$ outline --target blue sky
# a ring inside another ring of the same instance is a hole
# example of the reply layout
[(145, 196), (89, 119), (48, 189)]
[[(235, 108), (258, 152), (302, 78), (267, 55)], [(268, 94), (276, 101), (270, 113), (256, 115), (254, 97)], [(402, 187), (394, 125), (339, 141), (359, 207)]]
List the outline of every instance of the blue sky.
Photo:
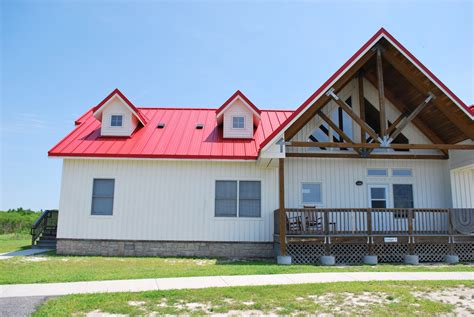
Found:
[(474, 103), (474, 10), (473, 1), (303, 1), (228, 2), (208, 1), (11, 1), (1, 1), (1, 186), (0, 209), (19, 207), (41, 209), (58, 208), (62, 160), (47, 158), (47, 151), (74, 127), (73, 121), (117, 87), (137, 106), (151, 106), (219, 107), (235, 90), (240, 89), (260, 108), (295, 109), (382, 26), (390, 32), (429, 68), (467, 104)]

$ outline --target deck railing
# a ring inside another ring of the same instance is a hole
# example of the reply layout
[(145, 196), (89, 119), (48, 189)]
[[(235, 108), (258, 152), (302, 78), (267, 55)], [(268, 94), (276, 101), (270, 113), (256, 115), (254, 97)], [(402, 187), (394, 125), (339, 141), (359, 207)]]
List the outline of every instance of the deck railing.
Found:
[[(331, 236), (338, 236), (401, 235), (405, 236), (422, 235), (426, 236), (433, 235), (442, 235), (465, 234), (467, 233), (458, 231), (452, 217), (456, 217), (457, 213), (462, 211), (463, 222), (474, 227), (474, 209), (378, 209), (356, 208), (323, 209), (311, 208), (291, 208), (285, 210), (286, 222), (286, 235)], [(275, 233), (279, 234), (279, 210), (275, 210), (274, 225)]]

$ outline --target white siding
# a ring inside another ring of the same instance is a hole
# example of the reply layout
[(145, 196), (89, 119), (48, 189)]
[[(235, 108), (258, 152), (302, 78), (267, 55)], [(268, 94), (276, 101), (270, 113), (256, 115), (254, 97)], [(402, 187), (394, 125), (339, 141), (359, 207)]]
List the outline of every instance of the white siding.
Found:
[[(273, 227), (273, 211), (278, 207), (277, 185), (277, 169), (260, 169), (255, 162), (178, 161), (65, 159), (63, 165), (63, 170), (60, 205), (58, 233), (58, 238), (101, 239), (172, 240), (217, 241), (272, 241)], [(214, 200), (215, 180), (260, 180), (262, 185), (262, 218), (214, 218)], [(93, 178), (115, 178), (115, 191), (113, 216), (90, 216)]]
[[(127, 107), (123, 105), (121, 101), (116, 97), (109, 101), (107, 106), (104, 109), (102, 114), (101, 131), (101, 135), (106, 136), (130, 136), (133, 132), (137, 126), (138, 122), (137, 118), (133, 115)], [(123, 127), (111, 127), (111, 115), (123, 115)]]
[[(447, 167), (447, 161), (435, 160), (398, 160), (352, 159), (300, 158), (290, 158), (285, 160), (285, 203), (287, 208), (295, 208), (302, 207), (300, 196), (301, 182), (322, 182), (322, 208), (369, 208), (368, 195), (368, 184), (413, 184), (414, 208), (451, 208), (449, 173)], [(389, 177), (367, 177), (367, 168), (389, 168)], [(413, 177), (391, 177), (391, 168), (412, 168)], [(389, 192), (389, 203), (388, 207), (392, 207), (391, 203), (392, 190), (390, 185)], [(355, 183), (363, 180), (363, 185), (358, 187)]]
[(474, 166), (469, 168), (459, 169), (451, 171), (451, 182), (453, 197), (452, 196), (453, 204), (453, 208), (474, 208)]
[[(251, 110), (245, 105), (241, 99), (236, 99), (225, 111), (223, 115), (223, 134), (224, 138), (253, 138), (254, 129), (253, 128), (253, 114)], [(235, 116), (240, 116), (244, 117), (244, 129), (233, 129), (232, 118)]]

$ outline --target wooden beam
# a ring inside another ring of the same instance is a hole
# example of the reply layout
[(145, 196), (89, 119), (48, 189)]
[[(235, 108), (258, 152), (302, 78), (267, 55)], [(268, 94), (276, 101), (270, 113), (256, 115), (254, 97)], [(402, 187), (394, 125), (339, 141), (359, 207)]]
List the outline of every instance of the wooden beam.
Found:
[[(365, 105), (364, 90), (364, 86), (363, 82), (364, 82), (363, 72), (359, 70), (358, 81), (358, 91), (359, 109), (360, 117), (365, 123)], [(361, 128), (360, 131), (360, 136), (361, 142), (365, 142), (366, 140), (365, 130)]]
[(279, 161), (279, 230), (280, 252), (282, 256), (286, 256), (286, 216), (284, 190), (284, 158), (280, 158)]
[[(392, 53), (387, 50), (384, 55), (384, 59), (394, 67), (398, 72), (404, 76), (416, 90), (424, 95), (429, 91), (432, 91), (432, 87), (421, 80), (415, 77), (413, 70), (406, 64), (402, 62)], [(434, 105), (451, 121), (456, 124), (457, 128), (462, 131), (465, 135), (471, 139), (474, 139), (474, 130), (472, 121), (465, 115), (461, 111), (457, 113), (445, 105), (442, 104), (439, 98), (438, 98), (433, 101)], [(440, 90), (440, 94), (443, 94)], [(455, 105), (456, 109), (458, 107)]]
[(360, 127), (368, 133), (374, 140), (374, 141), (378, 141), (379, 137), (371, 127), (357, 115), (345, 101), (341, 100), (338, 96), (334, 94), (334, 89), (330, 89), (332, 90), (328, 91), (328, 95), (341, 107), (352, 119), (358, 123)]
[[(316, 113), (330, 101), (330, 98), (322, 92), (322, 94), (319, 99), (314, 102), (289, 128), (285, 132), (285, 140), (291, 140), (316, 114)], [(361, 68), (364, 65), (375, 55), (375, 51), (369, 50), (366, 54), (359, 59), (340, 79), (335, 82), (333, 86), (337, 91), (343, 88), (354, 76)]]
[(367, 158), (371, 159), (430, 159), (437, 160), (448, 159), (443, 155), (434, 155), (412, 154), (402, 154), (398, 155), (394, 154), (371, 154), (364, 158), (361, 158), (359, 154), (353, 154), (349, 153), (345, 154), (331, 153), (286, 153), (286, 158), (356, 158), (363, 159)]
[(379, 103), (380, 125), (381, 136), (382, 138), (386, 135), (383, 134), (387, 127), (386, 112), (385, 106), (384, 85), (383, 75), (382, 56), (382, 49), (379, 45), (376, 49), (377, 54), (376, 55), (376, 63), (377, 73), (378, 89)]
[(429, 97), (428, 97), (410, 113), (410, 115), (404, 119), (396, 129), (390, 136), (392, 140), (396, 138), (409, 123), (423, 110), (434, 97), (431, 93)]
[[(447, 142), (443, 139), (429, 127), (424, 123), (425, 122), (416, 116), (412, 121), (416, 128), (420, 130), (423, 134), (427, 136), (430, 141), (437, 144), (442, 144)], [(385, 90), (385, 95), (388, 101), (394, 105), (401, 113), (408, 113), (408, 108), (393, 95), (390, 90)], [(375, 77), (370, 76), (370, 74), (366, 74), (365, 78), (375, 87), (377, 88), (377, 83)], [(448, 155), (448, 153), (445, 149), (441, 151), (446, 155)]]
[(412, 150), (439, 150), (443, 149), (458, 150), (474, 150), (474, 144), (396, 144), (392, 143), (387, 147), (383, 147), (378, 143), (361, 143), (357, 144), (351, 143), (327, 142), (305, 142), (293, 141), (286, 145), (288, 147), (317, 147), (340, 148), (352, 148), (356, 149), (359, 148), (374, 149), (378, 148)]
[(318, 114), (324, 121), (328, 123), (328, 125), (340, 135), (344, 140), (345, 141), (349, 143), (354, 143), (350, 137), (345, 134), (343, 130), (342, 130), (327, 116), (321, 111), (319, 111)]
[(406, 116), (404, 113), (401, 113), (399, 117), (385, 130), (383, 134), (385, 135), (389, 135), (396, 127)]

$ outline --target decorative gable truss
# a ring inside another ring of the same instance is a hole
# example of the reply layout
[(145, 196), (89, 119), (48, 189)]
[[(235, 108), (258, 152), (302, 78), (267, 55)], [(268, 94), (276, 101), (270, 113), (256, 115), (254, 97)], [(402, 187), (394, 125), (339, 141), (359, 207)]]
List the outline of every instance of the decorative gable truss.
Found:
[(243, 93), (238, 90), (218, 109), (216, 111), (217, 120), (219, 125), (222, 125), (223, 129), (223, 138), (237, 138), (251, 139), (254, 135), (254, 127), (258, 126), (261, 112)]
[[(466, 139), (474, 140), (474, 124), (473, 117), (468, 107), (445, 86), (424, 66), (385, 30), (381, 29), (347, 62), (301, 106), (264, 142), (262, 153), (270, 150), (276, 144), (280, 144), (282, 151), (290, 150), (286, 157), (330, 157), (428, 159), (447, 159), (449, 150), (474, 150), (473, 144), (459, 144)], [(298, 141), (295, 137), (311, 122), (318, 122), (313, 133), (305, 135), (308, 139)], [(349, 100), (344, 94), (344, 89), (352, 82), (356, 91)], [(410, 138), (406, 136), (415, 127), (421, 137)], [(375, 97), (368, 101), (367, 86), (376, 91)], [(317, 153), (294, 151), (296, 149), (318, 149)], [(393, 116), (394, 110), (398, 114)]]
[(130, 136), (135, 130), (139, 124), (145, 126), (147, 121), (145, 117), (117, 88), (112, 93), (107, 96), (102, 102), (92, 109), (94, 117), (101, 122), (101, 136)]

